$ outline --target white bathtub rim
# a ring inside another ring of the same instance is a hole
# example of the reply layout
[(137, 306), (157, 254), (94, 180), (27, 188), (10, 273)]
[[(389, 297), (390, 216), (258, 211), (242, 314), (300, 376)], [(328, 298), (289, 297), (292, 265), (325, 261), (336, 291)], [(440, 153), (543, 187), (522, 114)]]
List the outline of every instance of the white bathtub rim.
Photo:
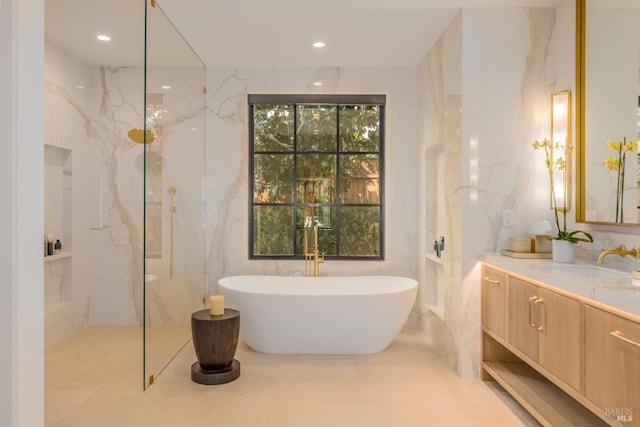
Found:
[[(411, 278), (400, 276), (374, 275), (362, 276), (323, 276), (317, 277), (295, 276), (260, 275), (237, 275), (224, 277), (218, 280), (218, 286), (243, 293), (267, 295), (323, 296), (376, 295), (410, 291), (418, 287), (418, 281)], [(245, 280), (241, 286), (237, 285), (239, 280)], [(375, 282), (382, 279), (385, 283)], [(269, 283), (277, 286), (270, 287)], [(251, 281), (248, 285), (246, 281)], [(277, 280), (277, 283), (271, 283)]]

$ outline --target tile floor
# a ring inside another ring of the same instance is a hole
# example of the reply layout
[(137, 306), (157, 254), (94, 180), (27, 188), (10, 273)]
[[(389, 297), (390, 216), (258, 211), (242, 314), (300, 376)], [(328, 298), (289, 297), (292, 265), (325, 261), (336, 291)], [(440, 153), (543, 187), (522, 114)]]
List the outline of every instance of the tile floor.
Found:
[(241, 342), (235, 355), (241, 364), (241, 377), (234, 382), (216, 386), (199, 385), (190, 381), (190, 366), (196, 359), (192, 344), (188, 342), (147, 391), (142, 391), (142, 335), (139, 328), (96, 327), (91, 328), (48, 349), (45, 356), (45, 418), (47, 427), (212, 426), (237, 427), (390, 426), (399, 427), (422, 426), (530, 426), (536, 423), (496, 385), (478, 380), (461, 380), (423, 341), (419, 331), (405, 328), (387, 350), (376, 355), (360, 356), (341, 356), (267, 355), (254, 352)]

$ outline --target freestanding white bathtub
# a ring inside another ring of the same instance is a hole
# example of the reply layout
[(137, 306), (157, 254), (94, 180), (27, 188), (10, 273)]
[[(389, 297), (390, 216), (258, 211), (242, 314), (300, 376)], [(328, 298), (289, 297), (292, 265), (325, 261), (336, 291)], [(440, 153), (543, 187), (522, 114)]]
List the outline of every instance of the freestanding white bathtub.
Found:
[(261, 353), (286, 354), (372, 354), (384, 350), (391, 342), (405, 323), (413, 306), (417, 291), (417, 281), (408, 278), (384, 276), (327, 277), (263, 276), (232, 276), (218, 280), (219, 291), (224, 295), (226, 307), (240, 310), (240, 335), (251, 348)]

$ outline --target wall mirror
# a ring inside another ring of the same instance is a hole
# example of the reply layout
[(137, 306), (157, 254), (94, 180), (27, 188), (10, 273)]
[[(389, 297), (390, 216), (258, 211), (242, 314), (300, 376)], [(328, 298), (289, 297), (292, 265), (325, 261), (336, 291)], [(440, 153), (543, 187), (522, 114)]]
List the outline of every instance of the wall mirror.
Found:
[(640, 138), (640, 3), (636, 0), (576, 0), (576, 107), (576, 141), (577, 175), (576, 220), (580, 222), (633, 225), (640, 225), (640, 173), (637, 142)]

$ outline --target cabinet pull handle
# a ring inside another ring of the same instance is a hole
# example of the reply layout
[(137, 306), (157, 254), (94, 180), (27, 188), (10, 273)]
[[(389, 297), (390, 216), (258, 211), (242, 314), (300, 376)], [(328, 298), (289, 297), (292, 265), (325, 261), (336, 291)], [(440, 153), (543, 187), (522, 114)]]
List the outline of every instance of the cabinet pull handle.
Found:
[[(536, 309), (536, 323), (538, 324), (537, 329), (539, 332), (543, 332), (544, 330), (542, 319), (542, 311), (544, 307), (543, 300), (544, 299), (540, 298), (534, 301), (534, 309)], [(537, 305), (540, 304), (540, 314), (538, 317), (538, 311), (535, 306), (539, 306)]]
[(620, 331), (617, 330), (615, 331), (610, 332), (610, 335), (625, 342), (634, 346), (640, 348), (640, 343), (631, 340), (622, 336)]
[(491, 279), (488, 275), (487, 277), (486, 275), (485, 280), (488, 282), (495, 285), (500, 285), (500, 281), (498, 280)]
[(536, 328), (536, 325), (535, 306), (534, 308), (535, 301), (538, 297), (536, 296), (532, 296), (534, 297), (529, 298), (529, 326), (532, 327)]

